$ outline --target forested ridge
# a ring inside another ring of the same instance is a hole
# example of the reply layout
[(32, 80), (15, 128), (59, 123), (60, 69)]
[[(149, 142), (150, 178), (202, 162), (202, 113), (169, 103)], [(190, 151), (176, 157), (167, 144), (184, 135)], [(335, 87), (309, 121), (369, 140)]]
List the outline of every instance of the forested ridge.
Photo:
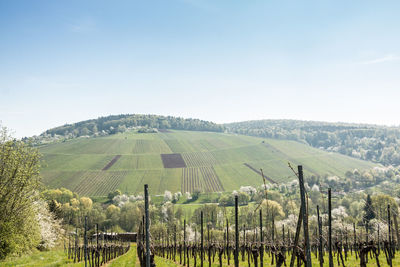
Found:
[(145, 127), (151, 129), (169, 129), (184, 130), (207, 131), (213, 131), (218, 132), (223, 131), (224, 127), (212, 122), (191, 118), (187, 119), (179, 117), (154, 115), (132, 114), (122, 114), (120, 115), (112, 115), (79, 122), (71, 124), (67, 124), (47, 130), (42, 134), (52, 135), (71, 136), (75, 137), (100, 134), (114, 134), (120, 132), (124, 132), (127, 128), (134, 127)]
[(287, 120), (257, 120), (255, 121), (249, 121), (225, 124), (225, 126), (229, 132), (247, 135), (269, 138), (293, 140), (308, 144), (314, 147), (347, 155), (354, 157), (387, 165), (400, 165), (400, 127), (393, 127), (363, 124), (338, 123), (334, 123), (311, 121)]

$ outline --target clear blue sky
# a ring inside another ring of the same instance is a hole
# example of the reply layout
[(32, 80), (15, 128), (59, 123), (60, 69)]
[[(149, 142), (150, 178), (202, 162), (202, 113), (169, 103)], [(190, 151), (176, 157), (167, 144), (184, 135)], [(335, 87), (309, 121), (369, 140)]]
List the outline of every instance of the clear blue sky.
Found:
[(16, 136), (29, 136), (59, 125), (112, 114), (135, 113), (170, 115), (198, 118), (218, 122), (228, 122), (255, 119), (282, 118), (313, 120), (359, 122), (400, 125), (400, 1), (327, 1), (271, 1), (168, 0), (152, 1), (10, 1), (0, 0), (0, 119), (3, 125), (16, 131)]

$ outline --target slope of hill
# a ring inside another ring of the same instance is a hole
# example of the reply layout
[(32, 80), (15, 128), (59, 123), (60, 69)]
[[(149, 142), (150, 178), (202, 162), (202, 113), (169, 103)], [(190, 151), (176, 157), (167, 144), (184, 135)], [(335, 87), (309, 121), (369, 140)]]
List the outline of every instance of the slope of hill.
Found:
[(293, 141), (277, 140), (238, 135), (210, 132), (178, 131), (163, 130), (157, 133), (137, 133), (130, 131), (104, 137), (90, 138), (80, 138), (44, 146), (40, 148), (44, 161), (42, 172), (45, 184), (52, 188), (65, 187), (81, 194), (90, 196), (99, 195), (104, 195), (118, 188), (123, 192), (134, 193), (142, 192), (143, 184), (148, 183), (152, 194), (159, 194), (167, 190), (174, 192), (192, 192), (197, 189), (207, 192), (224, 191), (232, 191), (243, 185), (259, 186), (263, 181), (257, 172), (261, 167), (270, 182), (286, 182), (294, 179), (293, 174), (286, 163), (302, 164), (306, 174), (329, 175), (343, 175), (346, 171), (356, 169), (366, 169), (376, 166), (372, 163), (356, 159), (335, 153), (330, 153)]
[(294, 140), (319, 148), (329, 151), (338, 152), (352, 157), (375, 162), (380, 163), (387, 166), (391, 165), (396, 166), (400, 166), (400, 127), (393, 127), (365, 124), (343, 123), (335, 123), (311, 121), (289, 120), (256, 120), (225, 124), (225, 126), (229, 132), (267, 138)]

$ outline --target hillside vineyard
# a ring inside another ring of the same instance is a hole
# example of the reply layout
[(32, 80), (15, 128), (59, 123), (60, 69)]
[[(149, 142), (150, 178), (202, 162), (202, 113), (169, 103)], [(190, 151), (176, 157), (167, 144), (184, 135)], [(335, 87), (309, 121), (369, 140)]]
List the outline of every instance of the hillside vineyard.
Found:
[(244, 185), (260, 186), (262, 182), (259, 171), (261, 167), (270, 182), (283, 183), (294, 179), (292, 171), (288, 167), (288, 162), (305, 165), (305, 174), (334, 175), (342, 175), (350, 169), (371, 169), (375, 164), (334, 153), (330, 153), (310, 147), (295, 141), (278, 140), (212, 132), (181, 131), (173, 130), (155, 133), (146, 133), (128, 132), (102, 137), (79, 138), (59, 143), (42, 146), (40, 151), (43, 155), (44, 162), (41, 172), (45, 184), (53, 188), (65, 187), (81, 195), (94, 196), (104, 195), (116, 189), (129, 193), (137, 193), (141, 191), (145, 183), (149, 184), (155, 194), (162, 194), (166, 190), (183, 193), (198, 190), (202, 192), (209, 192), (232, 191)]

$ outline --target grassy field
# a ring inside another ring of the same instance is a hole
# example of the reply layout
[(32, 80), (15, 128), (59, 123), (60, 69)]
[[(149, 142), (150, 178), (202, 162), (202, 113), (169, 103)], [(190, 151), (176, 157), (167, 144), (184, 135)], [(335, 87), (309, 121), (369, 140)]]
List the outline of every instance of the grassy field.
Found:
[[(54, 267), (58, 266), (62, 267), (66, 266), (79, 267), (84, 266), (83, 262), (74, 264), (72, 261), (67, 259), (66, 253), (62, 250), (53, 250), (55, 251), (42, 252), (38, 252), (22, 257), (9, 259), (5, 261), (0, 261), (0, 266), (9, 267), (13, 266), (18, 267), (26, 266), (39, 267)], [(136, 246), (134, 243), (130, 250), (125, 254), (115, 259), (104, 266), (113, 267), (122, 266), (120, 267), (131, 266), (140, 267), (136, 252)], [(179, 266), (179, 257), (177, 254), (177, 262), (159, 257), (155, 257), (156, 266), (162, 267), (175, 266)], [(346, 266), (359, 266), (359, 260), (349, 254), (348, 261), (345, 262)], [(386, 262), (384, 253), (381, 253), (379, 257), (380, 267), (389, 266)], [(271, 258), (266, 254), (264, 254), (264, 266), (276, 266), (271, 264)], [(377, 265), (375, 259), (369, 259), (367, 266), (370, 267), (376, 267)], [(395, 257), (393, 260), (393, 266), (400, 266), (400, 257)], [(312, 266), (318, 267), (319, 264), (316, 258), (312, 254)], [(233, 257), (232, 255), (230, 265), (227, 264), (227, 260), (223, 258), (223, 266), (233, 266)], [(240, 266), (248, 266), (247, 261), (241, 261), (242, 257), (239, 254)], [(212, 266), (215, 267), (219, 266), (217, 255)], [(329, 266), (327, 255), (326, 253), (324, 266)], [(334, 266), (338, 266), (336, 256), (334, 259)], [(203, 266), (208, 266), (207, 256)], [(190, 266), (193, 266), (193, 260), (191, 257)], [(198, 258), (197, 260), (197, 266), (201, 266)], [(290, 258), (286, 259), (286, 260), (289, 265)]]
[[(172, 131), (167, 133), (148, 133), (142, 134), (131, 132), (95, 138), (81, 138), (59, 143), (42, 146), (39, 151), (43, 154), (43, 162), (41, 171), (45, 184), (52, 188), (65, 187), (82, 195), (93, 196), (105, 195), (109, 192), (119, 188), (123, 193), (136, 194), (142, 192), (144, 184), (149, 184), (151, 194), (162, 194), (165, 190), (176, 191), (192, 191), (198, 188), (204, 192), (237, 190), (242, 185), (260, 186), (262, 182), (260, 175), (243, 164), (245, 163), (257, 170), (262, 168), (265, 175), (280, 183), (294, 179), (292, 171), (288, 167), (288, 163), (304, 165), (305, 174), (334, 175), (342, 175), (348, 170), (357, 169), (361, 170), (375, 167), (373, 163), (362, 161), (339, 154), (325, 152), (297, 142), (253, 137), (220, 133), (185, 131)], [(161, 154), (171, 154), (180, 153), (188, 170), (165, 166), (161, 158)], [(109, 165), (115, 156), (116, 161)]]

